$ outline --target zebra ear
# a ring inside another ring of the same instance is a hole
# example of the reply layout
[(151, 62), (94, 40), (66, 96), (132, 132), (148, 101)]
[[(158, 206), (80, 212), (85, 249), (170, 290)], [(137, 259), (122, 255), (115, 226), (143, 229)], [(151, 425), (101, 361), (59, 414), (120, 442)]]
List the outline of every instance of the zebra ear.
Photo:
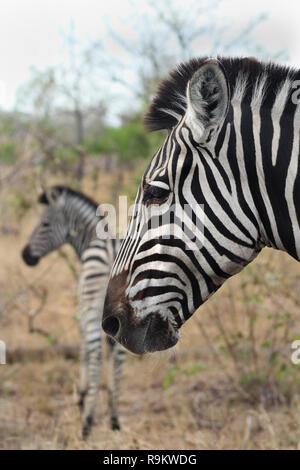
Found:
[(38, 203), (45, 204), (49, 204), (49, 202), (46, 192), (43, 192), (38, 198)]
[(61, 193), (60, 192), (57, 188), (48, 188), (50, 189), (45, 189), (43, 193), (39, 196), (38, 201), (39, 203), (48, 205), (52, 204), (56, 204), (59, 197)]
[(215, 59), (207, 59), (194, 74), (188, 83), (187, 92), (187, 101), (186, 122), (191, 129), (196, 142), (203, 144), (208, 143), (223, 122), (227, 114), (230, 99), (229, 84), (223, 67), (219, 61)]

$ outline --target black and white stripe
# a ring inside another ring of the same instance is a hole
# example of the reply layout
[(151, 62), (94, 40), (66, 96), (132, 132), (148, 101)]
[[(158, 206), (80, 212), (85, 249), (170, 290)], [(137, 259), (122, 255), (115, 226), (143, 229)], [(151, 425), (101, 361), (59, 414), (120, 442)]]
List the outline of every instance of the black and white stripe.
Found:
[[(297, 197), (300, 190), (299, 151), (300, 107), (292, 97), (300, 72), (272, 64), (265, 64), (252, 59), (205, 58), (192, 60), (173, 71), (168, 79), (162, 83), (146, 117), (146, 123), (150, 130), (166, 129), (168, 134), (163, 145), (153, 158), (143, 177), (136, 200), (136, 212), (130, 223), (128, 232), (113, 267), (105, 304), (103, 323), (105, 331), (133, 351), (139, 353), (168, 348), (177, 342), (179, 328), (226, 280), (253, 260), (262, 248), (267, 245), (287, 252), (295, 258), (300, 260), (300, 211)], [(117, 289), (119, 298), (114, 300), (112, 292)], [(169, 211), (169, 220), (163, 217)], [(184, 218), (185, 230), (181, 227)]]
[[(81, 350), (81, 372), (79, 405), (83, 415), (83, 427), (82, 431), (84, 438), (88, 435), (93, 421), (94, 409), (100, 380), (102, 353), (101, 349), (102, 329), (100, 324), (102, 316), (104, 296), (111, 267), (120, 246), (120, 240), (108, 238), (103, 240), (96, 237), (96, 228), (100, 225), (104, 228), (107, 222), (103, 215), (96, 216), (97, 204), (81, 193), (64, 186), (55, 186), (44, 192), (39, 198), (39, 202), (47, 204), (23, 252), (23, 260), (30, 265), (36, 265), (40, 258), (66, 243), (72, 244), (81, 262), (78, 293), (78, 318), (82, 337)], [(110, 372), (112, 376), (109, 380), (109, 400), (111, 427), (119, 430), (118, 409), (118, 403), (119, 385), (124, 357), (124, 349), (108, 338), (109, 350)]]

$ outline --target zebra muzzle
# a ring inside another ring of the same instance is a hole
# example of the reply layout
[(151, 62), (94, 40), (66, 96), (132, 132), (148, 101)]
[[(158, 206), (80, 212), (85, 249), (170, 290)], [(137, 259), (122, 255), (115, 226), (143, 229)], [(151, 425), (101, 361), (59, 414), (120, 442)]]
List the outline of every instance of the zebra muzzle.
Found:
[(179, 337), (178, 328), (173, 326), (165, 312), (153, 312), (143, 316), (134, 310), (124, 292), (126, 284), (127, 272), (123, 271), (122, 273), (112, 278), (109, 283), (104, 304), (102, 323), (103, 331), (120, 343), (127, 349), (132, 352), (139, 355), (144, 353), (164, 350), (174, 346), (177, 342)]
[(158, 314), (150, 314), (142, 320), (136, 321), (127, 318), (124, 314), (119, 313), (118, 315), (114, 314), (104, 317), (102, 324), (103, 330), (130, 351), (140, 355), (148, 352), (152, 352), (164, 350), (174, 346), (177, 342), (179, 337), (178, 331), (171, 325), (168, 320), (163, 318)]
[(33, 256), (31, 252), (30, 245), (26, 245), (23, 250), (22, 253), (22, 257), (24, 262), (29, 266), (33, 266), (37, 265), (39, 261), (39, 257), (37, 257)]

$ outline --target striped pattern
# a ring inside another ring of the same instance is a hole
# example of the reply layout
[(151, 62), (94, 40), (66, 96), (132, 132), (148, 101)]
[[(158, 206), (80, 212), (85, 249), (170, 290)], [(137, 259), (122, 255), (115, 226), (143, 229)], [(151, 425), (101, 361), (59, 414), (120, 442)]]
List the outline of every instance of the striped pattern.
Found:
[[(300, 190), (299, 153), (300, 107), (293, 101), (294, 81), (300, 79), (300, 72), (289, 68), (259, 62), (254, 59), (235, 59), (221, 58), (217, 61), (205, 58), (192, 60), (173, 71), (168, 79), (162, 83), (146, 117), (146, 124), (150, 130), (166, 129), (168, 133), (164, 143), (151, 161), (144, 175), (136, 198), (137, 210), (131, 221), (127, 234), (113, 267), (105, 305), (113, 305), (109, 295), (121, 278), (125, 280), (114, 315), (119, 325), (119, 331), (113, 331), (111, 313), (105, 311), (103, 325), (106, 331), (124, 344), (131, 344), (134, 327), (140, 327), (149, 317), (148, 331), (143, 331), (144, 350), (139, 343), (139, 351), (163, 349), (176, 342), (179, 328), (225, 281), (253, 260), (264, 246), (270, 246), (287, 252), (296, 259), (300, 260), (300, 212), (297, 195)], [(153, 329), (153, 320), (158, 317), (172, 325), (174, 338), (168, 342), (162, 340), (159, 328)], [(147, 337), (151, 329), (157, 334), (156, 346)], [(121, 329), (126, 325), (129, 337), (124, 342)], [(170, 210), (169, 221), (165, 222), (163, 216)], [(181, 227), (184, 217), (186, 230)], [(159, 194), (154, 197), (153, 186)], [(129, 348), (135, 350), (135, 343)]]
[[(81, 262), (78, 293), (78, 318), (82, 337), (81, 352), (81, 372), (79, 405), (83, 415), (83, 426), (82, 431), (83, 437), (88, 437), (93, 420), (94, 408), (99, 386), (99, 381), (101, 374), (101, 365), (102, 353), (101, 349), (102, 339), (101, 319), (102, 315), (104, 296), (111, 267), (120, 246), (119, 240), (108, 239), (102, 240), (96, 238), (96, 228), (104, 228), (107, 223), (103, 215), (96, 216), (97, 204), (81, 193), (62, 186), (57, 186), (49, 189), (39, 197), (39, 202), (47, 204), (23, 252), (23, 258), (27, 262), (33, 260), (37, 260), (66, 243), (72, 244)], [(108, 338), (110, 368), (112, 376), (109, 380), (109, 400), (111, 427), (119, 430), (118, 411), (118, 400), (119, 386), (124, 356), (124, 349)]]

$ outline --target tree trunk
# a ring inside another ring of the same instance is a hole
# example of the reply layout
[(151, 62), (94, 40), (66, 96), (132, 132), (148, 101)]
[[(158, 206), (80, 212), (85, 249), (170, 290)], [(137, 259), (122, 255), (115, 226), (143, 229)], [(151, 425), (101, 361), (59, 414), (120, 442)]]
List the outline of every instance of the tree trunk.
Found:
[(81, 186), (83, 177), (85, 172), (85, 165), (86, 155), (84, 150), (82, 147), (78, 147), (77, 146), (76, 151), (78, 155), (78, 163), (76, 173), (76, 177), (78, 184), (78, 186)]
[(74, 113), (76, 125), (76, 149), (78, 156), (78, 163), (76, 173), (76, 178), (79, 184), (80, 187), (81, 185), (85, 170), (85, 157), (86, 157), (83, 147), (82, 149), (82, 145), (84, 137), (84, 131), (83, 114), (81, 110), (77, 109), (75, 109)]

